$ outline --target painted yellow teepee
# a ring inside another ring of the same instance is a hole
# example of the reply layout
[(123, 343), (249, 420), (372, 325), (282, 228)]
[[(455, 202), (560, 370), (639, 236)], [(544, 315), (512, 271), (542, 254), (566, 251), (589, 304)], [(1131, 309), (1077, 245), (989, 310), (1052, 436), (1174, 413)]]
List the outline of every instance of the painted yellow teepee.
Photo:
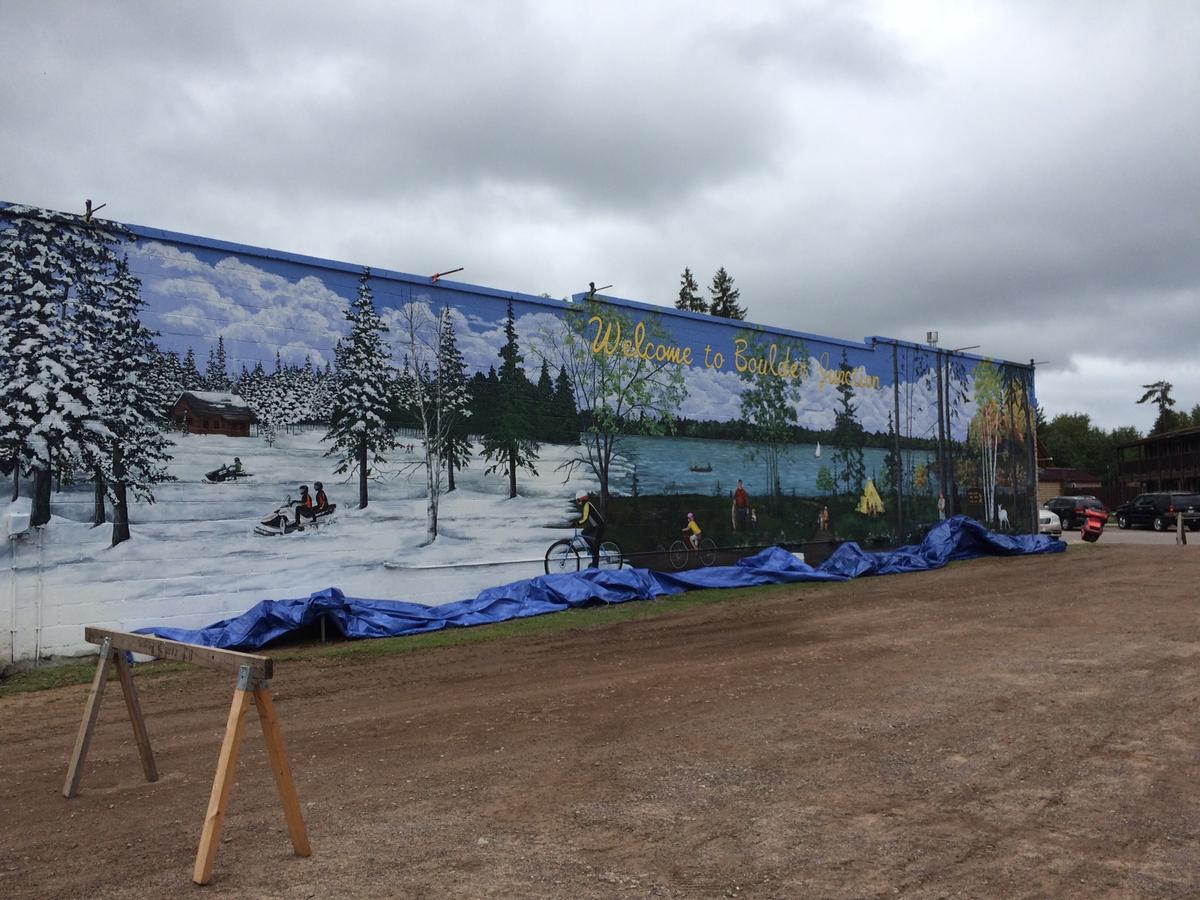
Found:
[(867, 515), (877, 515), (884, 512), (884, 505), (882, 499), (875, 486), (872, 479), (868, 479), (859, 503), (857, 507), (857, 512)]

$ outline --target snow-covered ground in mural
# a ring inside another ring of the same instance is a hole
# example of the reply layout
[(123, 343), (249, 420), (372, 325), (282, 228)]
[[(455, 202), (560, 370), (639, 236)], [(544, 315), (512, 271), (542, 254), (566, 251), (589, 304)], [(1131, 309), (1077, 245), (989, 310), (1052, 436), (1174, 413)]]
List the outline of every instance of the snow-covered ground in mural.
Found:
[[(301, 597), (330, 586), (340, 587), (348, 596), (438, 603), (471, 597), (486, 587), (543, 574), (543, 554), (552, 541), (569, 534), (574, 492), (595, 484), (581, 471), (565, 483), (558, 466), (570, 454), (570, 447), (543, 446), (536, 476), (519, 472), (517, 499), (508, 499), (508, 478), (502, 473), (486, 474), (479, 458), (456, 477), (456, 491), (442, 495), (437, 541), (426, 547), (426, 503), (423, 471), (418, 467), (419, 440), (395, 455), (394, 474), (371, 483), (369, 507), (357, 510), (358, 485), (334, 474), (335, 462), (325, 456), (320, 431), (282, 436), (273, 449), (258, 439), (176, 435), (170, 472), (179, 480), (155, 487), (156, 503), (131, 505), (131, 541), (110, 548), (111, 525), (91, 528), (92, 490), (87, 483), (53, 494), (51, 525), (12, 545), (12, 617), (37, 615), (42, 653), (82, 650), (82, 623), (131, 628), (158, 623), (192, 628), (247, 609), (259, 600)], [(331, 501), (338, 504), (336, 521), (327, 527), (281, 536), (259, 536), (252, 528), (303, 483), (309, 485), (322, 480)], [(209, 484), (202, 475), (238, 455), (252, 476), (236, 483)]]

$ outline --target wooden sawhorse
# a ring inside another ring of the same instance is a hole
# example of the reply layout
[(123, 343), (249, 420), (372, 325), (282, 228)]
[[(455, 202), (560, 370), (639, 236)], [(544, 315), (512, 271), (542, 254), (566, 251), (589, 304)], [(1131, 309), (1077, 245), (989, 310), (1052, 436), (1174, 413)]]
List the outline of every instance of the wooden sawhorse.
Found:
[(126, 651), (131, 651), (237, 673), (237, 680), (194, 867), (193, 882), (202, 885), (210, 882), (250, 702), (256, 706), (295, 855), (308, 858), (311, 849), (269, 685), (272, 674), (272, 660), (268, 657), (218, 649), (137, 634), (92, 627), (85, 628), (85, 640), (101, 645), (99, 660), (61, 793), (68, 799), (76, 795), (111, 666), (115, 663), (146, 779), (153, 783), (159, 778)]

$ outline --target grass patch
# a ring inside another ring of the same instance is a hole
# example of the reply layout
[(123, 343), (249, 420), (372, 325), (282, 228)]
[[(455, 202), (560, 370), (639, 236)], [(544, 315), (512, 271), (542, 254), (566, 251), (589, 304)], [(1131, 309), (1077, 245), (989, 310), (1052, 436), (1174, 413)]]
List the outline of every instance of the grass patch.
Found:
[(720, 603), (770, 599), (785, 595), (794, 596), (812, 584), (801, 583), (785, 585), (771, 585), (747, 588), (691, 591), (677, 596), (660, 598), (654, 601), (630, 601), (613, 605), (599, 605), (467, 628), (451, 628), (427, 634), (340, 642), (335, 644), (289, 648), (269, 653), (274, 659), (283, 661), (328, 659), (333, 660), (380, 656), (424, 651), (485, 641), (517, 639), (609, 626), (617, 623), (675, 615), (694, 608)]
[[(451, 628), (427, 634), (315, 644), (294, 645), (260, 651), (278, 661), (306, 661), (362, 659), (406, 653), (427, 651), (479, 642), (527, 638), (609, 626), (624, 622), (675, 615), (706, 605), (770, 599), (783, 596), (794, 596), (813, 585), (809, 583), (742, 588), (693, 591), (652, 601), (632, 601), (611, 605), (599, 605), (467, 628)], [(85, 661), (46, 666), (12, 673), (0, 679), (0, 697), (90, 683), (96, 671), (96, 657), (90, 657)], [(138, 680), (188, 671), (197, 668), (186, 663), (161, 660), (136, 666)]]
[[(82, 662), (40, 666), (34, 669), (14, 672), (0, 678), (0, 698), (18, 694), (90, 683), (96, 673), (97, 657), (91, 657)], [(158, 661), (150, 664), (138, 665), (136, 669), (138, 678), (158, 677), (192, 668), (185, 663)], [(111, 681), (116, 678), (115, 666), (109, 676)]]

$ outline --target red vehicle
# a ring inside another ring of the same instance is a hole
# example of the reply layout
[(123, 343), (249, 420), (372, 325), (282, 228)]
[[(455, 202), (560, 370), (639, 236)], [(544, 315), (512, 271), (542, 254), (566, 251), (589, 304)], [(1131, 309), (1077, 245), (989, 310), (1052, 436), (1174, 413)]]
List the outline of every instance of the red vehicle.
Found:
[(1056, 496), (1044, 503), (1043, 508), (1049, 509), (1059, 516), (1064, 531), (1078, 527), (1084, 522), (1087, 511), (1094, 509), (1098, 509), (1107, 513), (1105, 506), (1097, 497), (1089, 495)]
[(1084, 514), (1084, 521), (1080, 531), (1082, 539), (1089, 542), (1094, 542), (1098, 540), (1103, 531), (1104, 526), (1108, 518), (1108, 514), (1104, 509), (1088, 508)]

